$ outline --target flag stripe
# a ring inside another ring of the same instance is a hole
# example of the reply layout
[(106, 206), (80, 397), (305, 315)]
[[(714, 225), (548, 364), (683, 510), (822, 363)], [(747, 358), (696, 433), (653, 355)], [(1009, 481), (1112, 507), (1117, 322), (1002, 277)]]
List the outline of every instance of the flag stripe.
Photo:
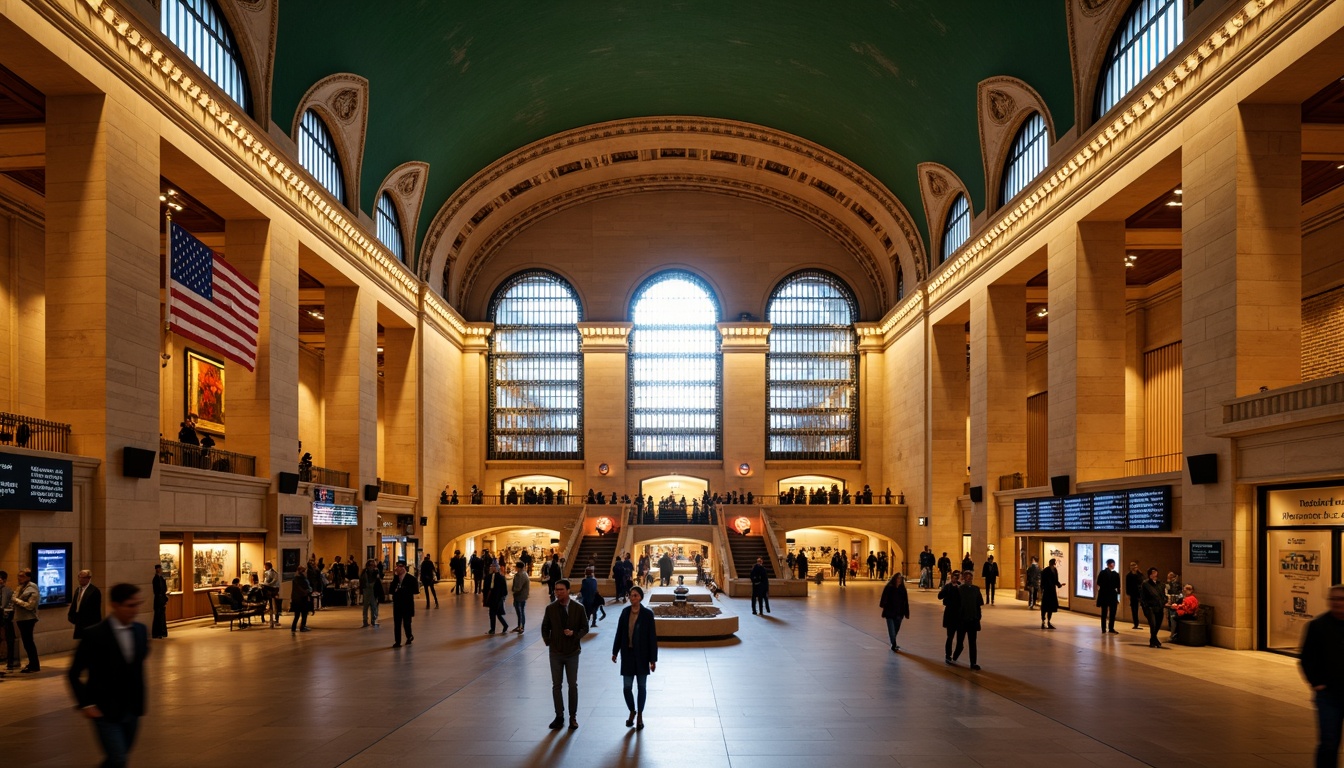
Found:
[(197, 342), (253, 370), (257, 352), (260, 295), (255, 285), (225, 261), (176, 223), (171, 223), (169, 241), (171, 281), (169, 296), (169, 326), (179, 335)]
[[(174, 283), (172, 294), (175, 305), (175, 315), (188, 317), (195, 322), (188, 324), (202, 326), (201, 330), (227, 340), (233, 348), (241, 351), (247, 348), (237, 341), (248, 335), (234, 323), (233, 319), (221, 314), (214, 305), (201, 302), (197, 296), (189, 291), (181, 290), (178, 284)], [(178, 316), (178, 320), (184, 319)]]

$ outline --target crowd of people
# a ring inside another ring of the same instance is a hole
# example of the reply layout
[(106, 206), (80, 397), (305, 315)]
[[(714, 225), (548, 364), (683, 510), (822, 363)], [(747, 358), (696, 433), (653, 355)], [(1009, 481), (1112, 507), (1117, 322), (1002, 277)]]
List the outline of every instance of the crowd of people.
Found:
[[(779, 505), (803, 504), (814, 505), (847, 505), (851, 504), (866, 505), (874, 504), (874, 494), (870, 486), (865, 484), (862, 490), (852, 494), (848, 488), (841, 489), (837, 484), (832, 484), (829, 489), (819, 486), (809, 489), (803, 486), (791, 487), (779, 494)], [(892, 505), (893, 495), (891, 489), (887, 487), (884, 493), (878, 496), (878, 503)]]

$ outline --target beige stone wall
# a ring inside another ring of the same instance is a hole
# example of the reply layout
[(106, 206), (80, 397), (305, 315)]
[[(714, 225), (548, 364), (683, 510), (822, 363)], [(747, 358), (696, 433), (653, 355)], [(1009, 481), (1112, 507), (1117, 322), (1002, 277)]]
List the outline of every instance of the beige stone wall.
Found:
[(325, 425), (323, 392), (322, 387), (323, 375), (322, 371), (323, 359), (320, 353), (307, 347), (300, 347), (298, 353), (298, 373), (297, 404), (299, 437), (303, 445), (303, 451), (312, 453), (315, 465), (324, 466)]
[(26, 206), (23, 200), (0, 187), (0, 410), (41, 418), (46, 416), (46, 342), (45, 249), (43, 225), (35, 212)]

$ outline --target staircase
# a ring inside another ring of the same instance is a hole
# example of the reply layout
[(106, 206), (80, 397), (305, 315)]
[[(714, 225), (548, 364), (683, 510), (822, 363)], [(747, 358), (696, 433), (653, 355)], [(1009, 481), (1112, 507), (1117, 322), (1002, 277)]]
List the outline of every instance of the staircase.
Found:
[(765, 568), (770, 578), (778, 578), (763, 536), (757, 535), (744, 535), (729, 531), (725, 533), (731, 557), (739, 579), (748, 579), (758, 557), (762, 559)]
[(609, 578), (618, 545), (618, 537), (614, 533), (606, 536), (584, 536), (581, 541), (573, 559), (569, 564), (570, 568), (569, 579), (582, 579), (591, 558), (596, 565), (596, 578)]

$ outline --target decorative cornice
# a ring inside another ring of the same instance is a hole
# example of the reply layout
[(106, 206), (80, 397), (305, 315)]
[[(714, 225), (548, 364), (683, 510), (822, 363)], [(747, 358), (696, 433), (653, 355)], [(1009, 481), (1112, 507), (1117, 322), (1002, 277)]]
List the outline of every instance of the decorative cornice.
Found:
[(879, 323), (866, 325), (859, 333), (863, 334), (874, 334), (889, 338), (898, 333), (902, 332), (922, 316), (926, 304), (924, 291), (917, 290), (902, 304), (892, 309)]
[(716, 324), (721, 337), (721, 350), (724, 354), (735, 353), (756, 353), (763, 354), (769, 350), (768, 337), (773, 327), (773, 323), (765, 322), (729, 322)]
[(623, 322), (581, 322), (577, 324), (581, 339), (582, 351), (586, 353), (593, 352), (624, 352), (628, 350), (628, 337), (633, 327), (633, 323)]

